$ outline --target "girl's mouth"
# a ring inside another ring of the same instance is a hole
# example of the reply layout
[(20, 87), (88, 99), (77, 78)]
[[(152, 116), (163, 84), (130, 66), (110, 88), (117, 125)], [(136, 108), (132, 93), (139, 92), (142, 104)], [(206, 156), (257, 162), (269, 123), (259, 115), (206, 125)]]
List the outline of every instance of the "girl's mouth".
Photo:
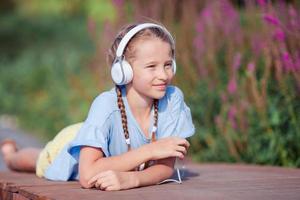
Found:
[(152, 86), (159, 90), (163, 90), (161, 91), (166, 90), (167, 84), (163, 83), (164, 84), (155, 84)]

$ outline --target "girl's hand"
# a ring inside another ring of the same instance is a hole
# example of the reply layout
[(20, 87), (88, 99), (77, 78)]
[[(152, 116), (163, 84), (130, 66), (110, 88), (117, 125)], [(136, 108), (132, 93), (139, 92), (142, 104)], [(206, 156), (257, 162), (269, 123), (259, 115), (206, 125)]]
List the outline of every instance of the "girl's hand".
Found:
[(161, 139), (149, 144), (149, 148), (152, 156), (152, 160), (165, 159), (163, 158), (174, 157), (178, 157), (182, 159), (183, 159), (187, 152), (187, 148), (188, 149), (190, 145), (188, 141), (185, 139), (184, 139), (177, 137), (169, 137)]
[(138, 187), (138, 183), (137, 179), (134, 175), (133, 173), (127, 172), (120, 172), (109, 170), (107, 171), (101, 172), (93, 177), (88, 181), (88, 183), (92, 188), (93, 186), (96, 188), (102, 190), (108, 191), (119, 190), (128, 189), (136, 187)]

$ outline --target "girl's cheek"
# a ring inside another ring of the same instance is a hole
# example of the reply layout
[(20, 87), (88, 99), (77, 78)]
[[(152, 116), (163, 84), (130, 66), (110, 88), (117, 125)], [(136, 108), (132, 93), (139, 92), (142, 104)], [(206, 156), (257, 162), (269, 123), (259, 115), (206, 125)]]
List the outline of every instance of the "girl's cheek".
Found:
[(173, 72), (171, 72), (169, 76), (169, 79), (168, 84), (170, 84), (174, 76)]

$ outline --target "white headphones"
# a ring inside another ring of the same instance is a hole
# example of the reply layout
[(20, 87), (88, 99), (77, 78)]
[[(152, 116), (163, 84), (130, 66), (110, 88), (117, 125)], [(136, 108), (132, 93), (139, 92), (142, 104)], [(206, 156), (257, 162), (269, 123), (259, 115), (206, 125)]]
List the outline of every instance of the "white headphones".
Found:
[[(164, 31), (169, 37), (172, 42), (172, 47), (175, 51), (175, 43), (173, 38), (171, 34), (163, 27), (159, 25), (152, 23), (145, 23), (138, 25), (130, 30), (122, 39), (120, 42), (116, 51), (116, 57), (112, 65), (111, 71), (111, 75), (113, 80), (116, 85), (125, 85), (129, 83), (132, 79), (133, 77), (133, 73), (132, 68), (129, 63), (125, 60), (123, 54), (126, 47), (131, 38), (140, 31), (147, 28), (153, 27), (158, 28)], [(176, 72), (175, 52), (174, 51), (174, 56), (172, 60), (172, 68), (174, 75)]]

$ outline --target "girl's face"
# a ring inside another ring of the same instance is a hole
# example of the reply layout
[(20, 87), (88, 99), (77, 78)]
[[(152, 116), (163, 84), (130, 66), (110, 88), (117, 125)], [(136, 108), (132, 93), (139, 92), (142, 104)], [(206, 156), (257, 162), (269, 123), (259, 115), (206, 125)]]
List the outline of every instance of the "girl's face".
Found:
[(134, 57), (132, 60), (131, 65), (133, 69), (133, 79), (131, 83), (132, 88), (141, 95), (152, 99), (158, 99), (162, 98), (165, 94), (167, 86), (171, 81), (173, 77), (171, 48), (169, 43), (165, 42), (158, 38), (152, 37), (154, 38), (140, 39), (134, 43)]

